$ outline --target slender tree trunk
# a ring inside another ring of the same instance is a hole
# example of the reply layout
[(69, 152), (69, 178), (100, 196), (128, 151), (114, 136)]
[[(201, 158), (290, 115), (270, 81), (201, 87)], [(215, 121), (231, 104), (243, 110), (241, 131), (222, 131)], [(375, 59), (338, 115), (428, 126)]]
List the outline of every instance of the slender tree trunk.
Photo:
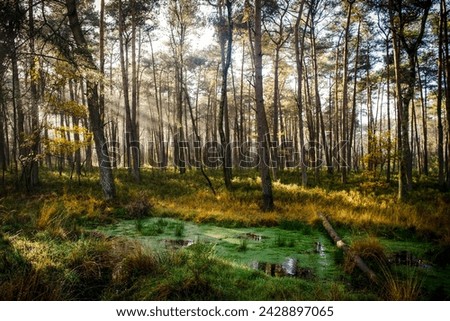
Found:
[[(187, 90), (185, 86), (183, 86), (183, 90), (185, 94), (186, 99), (190, 114), (190, 116), (193, 128), (193, 131), (196, 139), (200, 142), (201, 140), (198, 130), (196, 122), (194, 116), (193, 110)], [(210, 179), (204, 170), (203, 161), (202, 163), (201, 158), (202, 156), (200, 152), (200, 160), (199, 167), (201, 172), (203, 176), (207, 182), (208, 186), (214, 195), (216, 195), (216, 192), (214, 187)]]
[[(100, 71), (103, 76), (105, 73), (105, 0), (100, 0), (100, 14), (99, 47), (99, 59)], [(105, 103), (105, 92), (104, 81), (102, 77), (99, 83), (99, 100), (100, 112), (104, 115)]]
[(131, 122), (132, 142), (131, 149), (133, 165), (133, 176), (136, 182), (140, 182), (140, 156), (141, 151), (140, 147), (138, 129), (138, 107), (139, 97), (138, 92), (139, 88), (138, 83), (138, 69), (136, 41), (137, 36), (136, 15), (136, 0), (131, 0), (131, 13), (132, 31), (131, 36), (132, 58), (132, 67), (131, 100)]
[(164, 169), (166, 167), (167, 163), (165, 155), (164, 140), (164, 128), (162, 112), (161, 103), (161, 91), (158, 90), (158, 85), (156, 68), (156, 64), (154, 54), (153, 43), (149, 34), (151, 53), (152, 71), (154, 86), (155, 101), (158, 117), (158, 140), (159, 144), (158, 155), (158, 161), (160, 169)]
[[(139, 145), (136, 130), (136, 119), (135, 115), (136, 99), (136, 77), (135, 72), (136, 64), (135, 57), (136, 53), (135, 40), (136, 35), (135, 32), (135, 22), (132, 23), (132, 101), (130, 106), (129, 93), (128, 67), (126, 56), (128, 51), (127, 48), (126, 41), (124, 41), (125, 26), (124, 17), (122, 6), (122, 0), (119, 0), (119, 35), (120, 57), (124, 100), (126, 123), (126, 144), (129, 167), (130, 172), (136, 182), (140, 181)], [(132, 7), (132, 13), (135, 6), (133, 2)], [(132, 20), (135, 20), (133, 14)]]
[[(396, 90), (397, 119), (397, 131), (398, 140), (397, 144), (399, 153), (403, 153), (401, 154), (398, 160), (398, 199), (403, 200), (406, 196), (407, 192), (406, 179), (406, 167), (403, 149), (404, 142), (402, 132), (402, 119), (404, 116), (402, 113), (403, 106), (402, 105), (402, 93), (400, 73), (401, 73), (400, 66), (400, 53), (399, 42), (395, 32), (393, 32), (394, 63), (395, 68)], [(408, 144), (408, 140), (406, 140), (406, 144)]]
[[(406, 33), (410, 34), (410, 30), (406, 31), (403, 8), (401, 6), (398, 11), (394, 12), (397, 8), (394, 4), (394, 0), (389, 0), (389, 12), (391, 28), (393, 30), (394, 60), (396, 75), (396, 90), (398, 102), (399, 116), (398, 120), (399, 126), (399, 134), (400, 138), (399, 143), (399, 188), (398, 199), (402, 200), (406, 198), (408, 191), (412, 189), (412, 159), (411, 148), (409, 142), (409, 105), (414, 97), (414, 90), (416, 79), (416, 62), (418, 50), (424, 35), (428, 14), (432, 5), (432, 1), (421, 2), (420, 7), (417, 5), (416, 9), (422, 9), (424, 13), (419, 16), (421, 22), (417, 24), (419, 28), (414, 40), (408, 39)], [(401, 72), (400, 50), (404, 48), (408, 58), (406, 72)], [(402, 91), (402, 83), (407, 85), (404, 91)]]
[[(0, 165), (2, 173), (2, 184), (4, 187), (5, 177), (5, 173), (7, 169), (6, 145), (5, 134), (5, 124), (3, 114), (4, 116), (4, 110), (6, 109), (3, 91), (3, 86), (4, 85), (0, 84), (0, 111), (1, 115), (0, 120)], [(0, 75), (0, 79), (3, 78), (3, 74), (1, 71)]]
[(16, 138), (19, 152), (18, 157), (23, 157), (28, 156), (27, 151), (24, 145), (25, 137), (26, 133), (25, 132), (25, 118), (23, 104), (22, 96), (22, 92), (20, 87), (18, 61), (15, 52), (12, 59), (13, 94), (14, 96), (13, 100), (17, 114), (17, 120), (16, 124), (17, 132)]
[(254, 17), (254, 54), (253, 52), (255, 67), (255, 88), (256, 110), (256, 115), (258, 138), (258, 144), (259, 166), (262, 188), (262, 209), (265, 211), (269, 211), (273, 209), (274, 205), (272, 190), (272, 179), (270, 175), (269, 161), (270, 145), (269, 143), (270, 137), (264, 103), (263, 81), (262, 68), (262, 32), (261, 28), (262, 4), (262, 0), (255, 0)]
[[(79, 146), (80, 146), (80, 135), (78, 131), (79, 122), (79, 118), (74, 116), (72, 118), (73, 127), (75, 131), (74, 132), (74, 138), (75, 146), (77, 146), (74, 157), (73, 169), (74, 169), (77, 177), (78, 183), (80, 183), (81, 175), (81, 150)], [(70, 79), (69, 84), (69, 88), (70, 98), (72, 101), (76, 101), (76, 99), (72, 81)], [(71, 177), (72, 179), (72, 174)]]
[(279, 75), (280, 49), (282, 48), (277, 45), (275, 50), (274, 71), (274, 83), (273, 96), (274, 94), (273, 101), (273, 134), (272, 143), (275, 145), (271, 149), (272, 161), (272, 171), (274, 180), (278, 179), (277, 178), (277, 171), (279, 167), (278, 160), (278, 147), (280, 146), (279, 141), (279, 107), (280, 109), (279, 102)]
[[(301, 182), (303, 187), (307, 187), (307, 172), (304, 147), (305, 144), (303, 122), (304, 124), (303, 115), (303, 109), (304, 111), (303, 102), (303, 55), (305, 34), (306, 30), (306, 25), (300, 42), (300, 24), (303, 13), (303, 10), (305, 1), (301, 1), (299, 9), (297, 14), (294, 33), (295, 54), (296, 60), (297, 78), (298, 76), (297, 85), (297, 104), (299, 135), (300, 155)], [(309, 18), (309, 13), (307, 14), (308, 18)]]
[(389, 33), (387, 33), (386, 36), (386, 74), (387, 90), (387, 116), (388, 136), (387, 157), (386, 180), (389, 184), (391, 180), (391, 158), (392, 148), (391, 127), (391, 119), (390, 102), (391, 98), (390, 91), (390, 82), (391, 78), (390, 73), (390, 66), (389, 43)]
[(31, 148), (30, 153), (31, 157), (30, 170), (30, 187), (36, 186), (39, 182), (39, 163), (37, 157), (39, 153), (40, 137), (39, 115), (38, 102), (38, 92), (37, 79), (39, 74), (39, 70), (37, 70), (37, 58), (35, 55), (35, 46), (34, 39), (35, 37), (33, 8), (33, 0), (29, 0), (29, 21), (28, 25), (29, 29), (29, 45), (31, 56), (30, 60), (31, 74), (30, 84), (31, 102)]
[(416, 59), (415, 54), (409, 54), (408, 61), (408, 69), (407, 76), (409, 79), (409, 83), (408, 88), (402, 96), (402, 100), (401, 119), (400, 123), (401, 127), (401, 133), (402, 147), (400, 155), (401, 161), (400, 165), (403, 165), (402, 172), (403, 180), (405, 185), (406, 193), (412, 189), (412, 157), (411, 146), (409, 140), (409, 133), (410, 115), (409, 110), (411, 101), (413, 100), (416, 75), (415, 64), (416, 66)]
[(422, 172), (422, 168), (421, 149), (418, 129), (418, 125), (416, 107), (415, 101), (413, 98), (412, 103), (412, 123), (413, 131), (412, 131), (415, 142), (415, 152), (414, 154), (414, 149), (412, 155), (416, 155), (417, 169), (419, 173), (419, 176)]
[(444, 168), (445, 163), (444, 156), (444, 135), (442, 115), (443, 95), (444, 95), (443, 88), (443, 67), (445, 64), (444, 60), (443, 39), (444, 25), (446, 22), (444, 10), (445, 0), (441, 1), (440, 12), (439, 35), (438, 54), (439, 52), (438, 65), (438, 69), (437, 80), (438, 84), (437, 89), (437, 111), (438, 133), (438, 142), (437, 146), (438, 156), (438, 182), (441, 187), (444, 187), (445, 183)]
[(350, 165), (345, 163), (345, 160), (347, 160), (347, 152), (349, 139), (348, 132), (348, 68), (349, 52), (350, 32), (352, 9), (355, 0), (347, 0), (348, 5), (347, 12), (347, 17), (345, 29), (344, 45), (343, 68), (343, 92), (342, 119), (342, 131), (344, 140), (343, 145), (341, 149), (342, 153), (341, 152), (340, 158), (343, 162), (341, 169), (341, 179), (343, 184), (347, 184), (347, 175), (349, 168), (346, 168)]
[[(427, 117), (428, 119), (427, 106), (427, 90), (422, 85), (422, 80), (419, 67), (419, 63), (417, 66), (418, 70), (419, 88), (420, 93), (421, 109), (422, 125), (423, 145), (422, 143), (423, 149), (423, 165), (421, 169), (424, 175), (429, 176), (429, 164), (428, 141), (428, 122)], [(428, 81), (425, 79), (425, 83)], [(424, 92), (425, 89), (425, 94)]]
[[(336, 48), (335, 63), (335, 74), (334, 79), (335, 77), (334, 100), (334, 118), (332, 122), (335, 124), (333, 137), (334, 137), (334, 146), (340, 147), (342, 138), (340, 134), (341, 132), (341, 128), (342, 124), (341, 119), (341, 115), (340, 100), (339, 91), (340, 93), (340, 74), (339, 72), (341, 52), (340, 51), (340, 41), (339, 41)], [(333, 159), (338, 160), (337, 167), (340, 171), (339, 152), (340, 154), (339, 148), (333, 148)]]
[(352, 111), (350, 117), (350, 130), (349, 139), (346, 157), (346, 162), (350, 167), (352, 163), (352, 151), (355, 144), (354, 135), (355, 137), (356, 115), (356, 109), (357, 105), (356, 101), (357, 91), (357, 79), (359, 64), (360, 49), (361, 29), (361, 21), (359, 21), (358, 26), (357, 36), (356, 51), (355, 61), (354, 74), (354, 78), (352, 104)]
[(174, 16), (174, 20), (171, 31), (171, 44), (173, 53), (175, 74), (175, 107), (176, 105), (175, 120), (174, 147), (174, 162), (181, 175), (186, 172), (187, 158), (185, 147), (185, 129), (183, 125), (184, 117), (183, 95), (184, 73), (184, 49), (187, 25), (183, 18), (181, 5), (179, 1), (170, 1), (171, 12)]
[[(223, 159), (222, 165), (225, 185), (229, 191), (232, 187), (232, 170), (230, 136), (230, 131), (228, 109), (228, 97), (227, 93), (228, 89), (228, 72), (231, 64), (232, 56), (233, 25), (232, 10), (232, 3), (230, 0), (226, 0), (225, 5), (227, 9), (227, 16), (225, 25), (218, 26), (221, 28), (219, 33), (220, 41), (222, 74), (221, 95), (219, 107), (218, 126), (221, 143), (222, 147)], [(225, 21), (222, 11), (222, 5), (219, 4), (219, 16), (221, 21)]]
[[(317, 55), (317, 51), (315, 29), (315, 25), (314, 16), (311, 19), (311, 30), (310, 34), (311, 40), (311, 51), (313, 67), (314, 91), (315, 120), (313, 125), (315, 129), (314, 132), (314, 137), (312, 141), (314, 142), (314, 162), (315, 176), (316, 184), (318, 184), (320, 179), (320, 170), (322, 166), (322, 162), (321, 153), (322, 149), (321, 146), (326, 146), (326, 142), (327, 141), (323, 140), (323, 145), (321, 145), (320, 138), (320, 131), (321, 129), (320, 122), (322, 111), (321, 101), (320, 97), (318, 68)], [(312, 104), (311, 106), (311, 113), (312, 111)], [(323, 137), (325, 139), (324, 134)]]
[[(90, 119), (99, 163), (100, 181), (105, 198), (110, 199), (114, 198), (116, 194), (114, 181), (107, 143), (105, 139), (104, 127), (99, 102), (97, 84), (90, 80), (87, 80), (87, 84), (88, 110)], [(76, 43), (90, 69), (96, 71), (97, 69), (92, 56), (88, 48), (88, 44), (85, 39), (77, 13), (76, 0), (66, 0), (66, 4), (70, 27)]]
[(244, 94), (244, 77), (245, 55), (245, 39), (243, 36), (242, 45), (242, 55), (241, 62), (240, 85), (240, 89), (239, 112), (239, 151), (240, 149), (239, 156), (239, 161), (243, 160), (242, 159), (243, 154), (244, 150), (243, 149), (243, 145), (246, 141), (245, 132), (245, 117)]
[[(445, 88), (445, 101), (447, 120), (447, 137), (450, 138), (450, 84), (450, 46), (448, 24), (448, 18), (449, 14), (446, 1), (442, 0), (441, 2), (443, 15), (442, 14), (443, 26), (443, 44), (444, 50), (445, 72), (446, 85)], [(446, 177), (446, 184), (448, 189), (450, 186), (450, 160), (446, 156), (446, 163), (445, 170), (447, 174)], [(447, 155), (450, 153), (449, 146), (447, 146), (446, 151)]]

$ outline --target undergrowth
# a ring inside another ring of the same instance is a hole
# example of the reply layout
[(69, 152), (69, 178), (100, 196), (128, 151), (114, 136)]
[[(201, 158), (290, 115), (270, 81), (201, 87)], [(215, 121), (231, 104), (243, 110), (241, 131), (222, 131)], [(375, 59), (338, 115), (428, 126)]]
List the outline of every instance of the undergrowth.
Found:
[[(260, 183), (257, 173), (253, 171), (235, 173), (232, 191), (227, 191), (223, 185), (220, 171), (209, 170), (208, 174), (218, 193), (213, 196), (198, 170), (189, 171), (183, 175), (170, 171), (142, 170), (142, 182), (138, 184), (128, 177), (126, 170), (115, 170), (118, 197), (111, 201), (103, 201), (95, 173), (83, 178), (80, 184), (50, 172), (41, 171), (41, 186), (30, 193), (5, 187), (0, 202), (0, 298), (4, 300), (89, 300), (112, 299), (147, 300), (188, 299), (211, 300), (311, 300), (396, 299), (417, 299), (420, 295), (421, 278), (412, 272), (408, 275), (387, 267), (384, 249), (373, 239), (352, 246), (384, 279), (383, 295), (372, 289), (348, 288), (345, 282), (327, 283), (285, 278), (271, 278), (259, 272), (221, 260), (214, 255), (214, 249), (206, 244), (168, 253), (156, 253), (128, 240), (107, 237), (95, 231), (96, 226), (110, 224), (118, 220), (131, 219), (136, 221), (136, 230), (145, 236), (159, 233), (166, 228), (163, 219), (151, 226), (144, 226), (142, 219), (149, 216), (170, 217), (201, 223), (213, 223), (228, 227), (277, 226), (287, 230), (297, 230), (306, 235), (319, 226), (316, 212), (325, 212), (337, 228), (352, 229), (376, 235), (433, 240), (438, 246), (436, 260), (448, 264), (447, 256), (450, 240), (449, 194), (438, 192), (431, 184), (416, 185), (409, 202), (398, 203), (392, 185), (359, 175), (352, 176), (348, 185), (341, 185), (336, 177), (324, 175), (316, 186), (302, 187), (298, 184), (300, 173), (287, 171), (279, 173), (280, 180), (274, 183), (275, 211), (261, 212), (259, 207)], [(281, 247), (289, 247), (295, 244), (281, 236), (274, 242)], [(175, 237), (183, 237), (185, 227), (181, 224), (175, 228)], [(237, 251), (246, 251), (247, 245), (244, 241), (237, 247)], [(345, 266), (350, 273), (355, 270), (348, 261)]]

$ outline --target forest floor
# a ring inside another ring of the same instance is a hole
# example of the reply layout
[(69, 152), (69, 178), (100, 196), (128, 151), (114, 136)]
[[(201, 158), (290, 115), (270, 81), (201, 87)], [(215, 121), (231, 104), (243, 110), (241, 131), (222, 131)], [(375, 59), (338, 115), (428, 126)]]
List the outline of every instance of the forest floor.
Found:
[[(396, 187), (367, 174), (354, 174), (345, 186), (340, 183), (339, 177), (323, 173), (318, 181), (310, 178), (311, 187), (298, 186), (299, 172), (283, 170), (274, 184), (275, 210), (263, 213), (259, 208), (260, 190), (257, 171), (236, 171), (232, 191), (227, 191), (223, 185), (220, 170), (209, 170), (208, 174), (217, 190), (216, 196), (211, 192), (200, 172), (193, 170), (181, 175), (171, 170), (161, 171), (142, 169), (142, 181), (138, 184), (133, 182), (126, 170), (115, 170), (118, 197), (112, 201), (103, 201), (95, 172), (82, 177), (80, 183), (56, 172), (41, 170), (41, 185), (29, 193), (6, 182), (0, 191), (0, 299), (9, 300), (450, 300), (450, 192), (441, 192), (431, 178), (417, 179), (408, 202), (399, 203), (396, 199)], [(326, 214), (341, 237), (379, 276), (379, 284), (371, 284), (350, 259), (334, 246), (317, 216), (318, 212)]]

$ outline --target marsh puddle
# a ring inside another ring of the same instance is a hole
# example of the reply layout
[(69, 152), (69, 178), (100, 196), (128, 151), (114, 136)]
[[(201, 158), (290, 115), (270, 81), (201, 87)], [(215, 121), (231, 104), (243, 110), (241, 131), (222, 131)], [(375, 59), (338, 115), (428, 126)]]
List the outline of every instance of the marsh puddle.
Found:
[(232, 228), (221, 227), (210, 224), (198, 224), (167, 218), (149, 218), (140, 221), (138, 225), (136, 221), (122, 221), (117, 224), (98, 229), (103, 233), (112, 236), (123, 236), (135, 239), (147, 246), (157, 251), (178, 250), (189, 246), (197, 242), (206, 242), (214, 244), (216, 255), (237, 264), (249, 267), (253, 264), (259, 264), (258, 270), (263, 270), (270, 275), (290, 276), (308, 278), (315, 276), (326, 279), (334, 279), (341, 272), (334, 262), (334, 254), (336, 250), (326, 235), (322, 234), (320, 230), (303, 232), (296, 230), (287, 230), (276, 227)]
[(165, 247), (169, 249), (178, 249), (190, 246), (194, 244), (195, 242), (192, 240), (174, 239), (167, 239), (162, 241)]
[(262, 271), (266, 274), (270, 276), (279, 277), (296, 277), (304, 279), (310, 279), (314, 278), (314, 274), (312, 269), (304, 267), (300, 267), (297, 259), (293, 258), (287, 258), (284, 262), (280, 264), (264, 262), (258, 262), (254, 261), (249, 265), (253, 269)]
[[(94, 232), (105, 237), (114, 236), (125, 237), (136, 240), (155, 251), (167, 251), (178, 250), (188, 247), (197, 242), (205, 242), (213, 244), (216, 256), (220, 257), (235, 264), (261, 271), (273, 277), (294, 277), (299, 278), (335, 281), (340, 280), (343, 273), (342, 267), (337, 263), (342, 256), (341, 252), (331, 241), (326, 233), (320, 229), (284, 229), (277, 227), (231, 228), (217, 226), (210, 224), (197, 224), (169, 218), (148, 218), (137, 222), (132, 220), (122, 221), (114, 225), (100, 227)], [(437, 297), (446, 299), (450, 298), (450, 282), (447, 276), (450, 271), (450, 265), (446, 268), (438, 268), (425, 263), (420, 258), (426, 257), (425, 253), (433, 249), (432, 245), (424, 243), (393, 240), (379, 237), (381, 243), (385, 246), (393, 265), (410, 267), (414, 268), (419, 267), (419, 272), (426, 275), (427, 286), (428, 290), (436, 292), (443, 286), (443, 294)], [(350, 244), (356, 239), (367, 236), (360, 234), (343, 233), (343, 238)]]
[(237, 236), (237, 238), (242, 239), (251, 240), (259, 242), (263, 240), (263, 236), (261, 235), (259, 235), (249, 232)]

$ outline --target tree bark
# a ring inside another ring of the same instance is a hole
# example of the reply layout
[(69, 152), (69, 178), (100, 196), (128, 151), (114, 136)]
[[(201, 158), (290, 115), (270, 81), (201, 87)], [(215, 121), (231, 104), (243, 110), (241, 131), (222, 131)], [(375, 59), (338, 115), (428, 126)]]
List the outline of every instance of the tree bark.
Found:
[(29, 24), (28, 22), (29, 30), (29, 46), (31, 55), (30, 59), (31, 77), (30, 82), (31, 104), (31, 137), (30, 164), (30, 175), (29, 179), (31, 188), (35, 186), (39, 183), (39, 164), (38, 159), (40, 140), (39, 110), (38, 105), (38, 98), (37, 73), (38, 75), (37, 64), (35, 53), (35, 34), (33, 9), (33, 0), (29, 0)]
[[(86, 90), (87, 94), (88, 110), (99, 164), (100, 182), (104, 195), (105, 199), (113, 199), (116, 195), (115, 184), (111, 164), (111, 159), (109, 155), (107, 143), (105, 138), (104, 127), (99, 102), (97, 83), (87, 79), (87, 86)], [(79, 52), (84, 59), (87, 66), (91, 71), (96, 72), (98, 71), (91, 54), (88, 49), (88, 44), (83, 34), (78, 16), (76, 4), (76, 0), (66, 0), (66, 6), (71, 30)]]
[(343, 161), (341, 168), (341, 179), (343, 184), (347, 184), (347, 174), (349, 170), (347, 162), (347, 151), (349, 148), (348, 143), (350, 139), (348, 131), (348, 89), (348, 71), (350, 32), (352, 9), (355, 0), (347, 0), (348, 5), (347, 12), (347, 17), (345, 29), (344, 46), (343, 69), (343, 80), (342, 119), (342, 137), (344, 138), (343, 145), (341, 149), (342, 152), (340, 156), (341, 161)]
[(360, 256), (352, 252), (350, 247), (343, 241), (333, 228), (326, 216), (321, 213), (316, 213), (321, 220), (323, 226), (338, 248), (340, 248), (345, 254), (349, 255), (361, 271), (365, 273), (369, 280), (377, 284), (379, 280), (375, 272), (370, 269), (365, 263)]
[[(134, 116), (134, 110), (136, 105), (135, 62), (135, 38), (136, 34), (132, 32), (132, 92), (132, 102), (130, 105), (129, 94), (129, 84), (127, 63), (128, 59), (126, 59), (127, 51), (127, 46), (124, 40), (125, 25), (124, 16), (122, 5), (122, 0), (119, 0), (119, 8), (118, 12), (119, 20), (119, 36), (120, 56), (120, 60), (122, 79), (126, 124), (126, 154), (129, 155), (128, 162), (129, 170), (136, 182), (140, 182), (139, 144), (136, 129), (136, 120)], [(134, 10), (134, 2), (132, 5), (132, 13)], [(133, 20), (132, 25), (136, 24)], [(131, 19), (134, 20), (134, 15)], [(133, 25), (133, 31), (135, 28)]]
[[(450, 78), (450, 46), (448, 24), (448, 15), (447, 2), (445, 0), (441, 0), (442, 11), (443, 13), (442, 17), (443, 33), (443, 40), (445, 68), (445, 77), (447, 84), (445, 91), (445, 95), (446, 99), (445, 101), (447, 120), (447, 138), (450, 138), (450, 84), (449, 86)], [(450, 162), (447, 156), (446, 162), (446, 166), (445, 170), (447, 175), (446, 176), (446, 182), (447, 188), (450, 188)], [(450, 152), (450, 146), (447, 146), (446, 152), (448, 156)]]
[(232, 165), (231, 158), (230, 133), (228, 106), (228, 97), (227, 93), (228, 89), (228, 72), (232, 61), (233, 29), (232, 7), (232, 3), (230, 0), (226, 0), (225, 4), (227, 11), (225, 20), (222, 10), (222, 5), (218, 3), (219, 11), (219, 26), (220, 30), (219, 35), (220, 41), (222, 74), (221, 95), (219, 107), (218, 124), (220, 138), (222, 147), (223, 161), (222, 165), (225, 185), (229, 191), (232, 187)]
[(443, 69), (445, 64), (444, 60), (443, 39), (444, 26), (443, 26), (446, 22), (444, 10), (445, 1), (441, 1), (440, 10), (440, 17), (439, 26), (438, 55), (437, 94), (437, 111), (438, 133), (438, 142), (437, 146), (438, 156), (438, 183), (441, 188), (445, 185), (444, 167), (445, 163), (444, 156), (444, 133), (442, 116), (443, 94), (444, 96), (443, 87)]
[[(428, 15), (432, 4), (431, 0), (420, 2), (415, 9), (422, 9), (423, 13), (420, 16), (420, 23), (416, 23), (418, 27), (417, 34), (413, 39), (409, 39), (407, 35), (412, 32), (409, 30), (405, 30), (407, 22), (405, 21), (405, 17), (408, 13), (403, 12), (404, 8), (396, 5), (394, 0), (389, 0), (388, 6), (391, 29), (393, 34), (394, 58), (396, 81), (396, 88), (398, 111), (399, 143), (399, 184), (398, 199), (402, 200), (406, 198), (408, 193), (412, 188), (412, 158), (411, 149), (409, 141), (409, 105), (414, 96), (414, 91), (416, 80), (416, 62), (418, 50), (423, 38)], [(407, 69), (404, 73), (401, 69), (400, 52), (402, 48), (408, 56)], [(402, 84), (406, 86), (402, 90)]]
[(255, 67), (255, 88), (256, 110), (258, 141), (259, 169), (261, 178), (262, 196), (262, 210), (269, 211), (273, 209), (274, 205), (272, 190), (272, 179), (270, 175), (270, 159), (269, 155), (270, 151), (270, 136), (264, 104), (264, 100), (262, 68), (262, 32), (261, 28), (262, 4), (262, 0), (255, 0), (254, 17), (254, 54), (253, 52)]
[[(307, 170), (305, 161), (305, 157), (304, 146), (305, 144), (303, 122), (304, 124), (303, 115), (303, 79), (303, 55), (305, 34), (306, 30), (306, 26), (305, 26), (302, 38), (300, 43), (300, 24), (304, 6), (305, 1), (301, 1), (296, 20), (294, 33), (295, 53), (296, 60), (297, 78), (298, 76), (297, 85), (297, 103), (298, 121), (300, 141), (300, 158), (301, 180), (302, 186), (305, 187), (307, 186)], [(308, 18), (309, 18), (309, 13), (307, 14)]]

